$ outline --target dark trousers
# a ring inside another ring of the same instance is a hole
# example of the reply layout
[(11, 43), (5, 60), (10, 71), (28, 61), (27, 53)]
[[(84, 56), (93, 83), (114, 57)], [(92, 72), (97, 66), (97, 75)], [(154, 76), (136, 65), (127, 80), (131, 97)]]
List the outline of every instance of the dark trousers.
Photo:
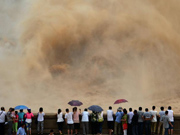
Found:
[(150, 121), (146, 121), (145, 123), (146, 135), (151, 135), (151, 122)]
[(0, 123), (0, 135), (4, 135), (4, 124), (6, 123)]
[(132, 135), (132, 124), (128, 124), (128, 128), (127, 131), (128, 135)]
[(98, 133), (100, 133), (101, 135), (102, 131), (103, 122), (98, 122)]
[(89, 132), (89, 122), (82, 122), (83, 130), (83, 135), (87, 135)]
[(92, 135), (97, 134), (97, 122), (91, 122), (92, 134), (94, 134)]
[(138, 125), (133, 125), (132, 128), (132, 135), (138, 135)]
[(138, 133), (139, 135), (143, 135), (143, 127), (144, 125), (143, 124), (145, 123), (141, 122), (138, 122)]
[(168, 135), (168, 128), (165, 128), (165, 135)]
[(12, 135), (12, 133), (13, 121), (8, 121), (8, 135)]
[(18, 124), (18, 130), (20, 128), (23, 123), (24, 125), (24, 121), (19, 121)]

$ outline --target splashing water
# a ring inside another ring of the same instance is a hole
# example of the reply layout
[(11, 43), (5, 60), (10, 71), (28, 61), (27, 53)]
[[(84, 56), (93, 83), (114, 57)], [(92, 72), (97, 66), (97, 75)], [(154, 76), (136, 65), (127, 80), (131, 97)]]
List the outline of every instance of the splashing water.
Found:
[(174, 0), (168, 1), (168, 8), (167, 5), (167, 0), (152, 1), (136, 0), (133, 1), (129, 0), (124, 1), (116, 0), (107, 1), (89, 0), (78, 0), (74, 1), (68, 0), (30, 0), (19, 1), (5, 0), (0, 2), (0, 17), (4, 20), (0, 22), (0, 90), (0, 102), (7, 107), (14, 106), (18, 104), (24, 104), (36, 110), (42, 105), (47, 112), (55, 112), (58, 107), (65, 109), (69, 100), (77, 99), (83, 102), (83, 107), (87, 107), (94, 104), (98, 104), (106, 109), (108, 106), (113, 104), (116, 99), (123, 98), (130, 101), (122, 106), (125, 107), (132, 107), (136, 108), (140, 106), (147, 107), (154, 105), (158, 106), (165, 105), (163, 106), (171, 105), (176, 112), (180, 112), (178, 100), (180, 96), (179, 87), (180, 89), (180, 37), (180, 1)]

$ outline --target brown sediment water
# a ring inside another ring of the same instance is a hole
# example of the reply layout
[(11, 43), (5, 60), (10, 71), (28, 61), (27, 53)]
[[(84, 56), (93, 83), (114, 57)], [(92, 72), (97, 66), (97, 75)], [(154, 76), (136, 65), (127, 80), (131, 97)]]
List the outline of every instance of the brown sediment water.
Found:
[(74, 1), (70, 0), (21, 0), (17, 1), (7, 0), (2, 0), (0, 3), (0, 70), (0, 106), (13, 107), (20, 104), (24, 104), (36, 111), (42, 106), (46, 112), (55, 112), (59, 108), (63, 109), (68, 108), (68, 101), (75, 99), (82, 101), (85, 104), (80, 108), (84, 108), (94, 104), (100, 105), (106, 110), (111, 104), (115, 110), (119, 105), (113, 105), (114, 101), (120, 98), (127, 99), (129, 102), (119, 106), (136, 108), (140, 106), (149, 108), (153, 105), (157, 105), (159, 111), (159, 106), (167, 106), (171, 105), (175, 113), (180, 113), (179, 103), (180, 95), (180, 10), (180, 0), (156, 0), (108, 0), (104, 1), (94, 0), (78, 0)]

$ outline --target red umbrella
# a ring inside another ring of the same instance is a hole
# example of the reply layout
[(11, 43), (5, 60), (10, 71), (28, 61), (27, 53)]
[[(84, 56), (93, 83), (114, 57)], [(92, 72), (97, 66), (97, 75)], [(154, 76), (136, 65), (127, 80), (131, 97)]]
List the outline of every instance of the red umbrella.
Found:
[(127, 100), (123, 99), (119, 99), (115, 101), (114, 104), (116, 104), (128, 102)]

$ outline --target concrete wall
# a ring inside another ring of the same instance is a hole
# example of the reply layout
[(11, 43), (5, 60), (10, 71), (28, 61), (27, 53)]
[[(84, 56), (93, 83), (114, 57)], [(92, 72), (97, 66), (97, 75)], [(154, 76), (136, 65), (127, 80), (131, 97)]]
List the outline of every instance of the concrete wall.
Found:
[[(52, 129), (56, 132), (54, 133), (58, 133), (57, 125), (56, 121), (57, 119), (56, 114), (46, 114), (44, 124), (44, 133), (50, 133), (48, 132)], [(175, 115), (174, 131), (174, 135), (180, 135), (180, 115)], [(106, 115), (104, 115), (104, 119), (105, 119), (103, 126), (103, 133), (105, 134), (109, 133), (108, 132), (107, 126)], [(37, 125), (35, 124), (35, 120), (37, 117), (36, 115), (34, 119), (33, 118), (32, 127), (32, 133), (35, 133), (33, 134), (37, 133)], [(67, 131), (66, 126), (64, 123), (64, 128), (63, 133), (65, 133), (66, 135)], [(81, 125), (81, 129), (80, 133), (82, 133), (82, 127)], [(91, 127), (90, 128), (91, 130)]]

